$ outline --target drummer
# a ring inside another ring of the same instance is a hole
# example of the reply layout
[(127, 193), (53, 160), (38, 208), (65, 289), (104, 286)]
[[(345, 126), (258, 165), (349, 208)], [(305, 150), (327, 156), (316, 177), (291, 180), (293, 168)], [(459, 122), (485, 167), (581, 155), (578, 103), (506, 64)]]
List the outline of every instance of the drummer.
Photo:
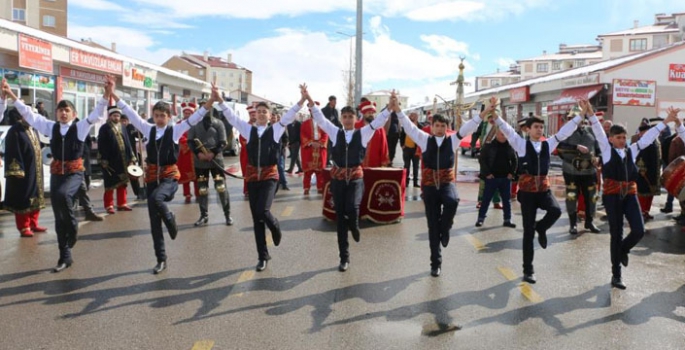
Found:
[[(326, 134), (330, 136), (332, 154), (331, 158), (334, 165), (331, 171), (331, 188), (337, 220), (337, 232), (340, 262), (339, 271), (344, 272), (349, 268), (349, 253), (348, 232), (352, 232), (353, 240), (360, 242), (359, 211), (364, 189), (363, 173), (362, 164), (365, 157), (366, 147), (377, 129), (382, 129), (390, 114), (390, 110), (386, 109), (376, 118), (360, 129), (355, 129), (355, 112), (353, 108), (348, 106), (341, 109), (342, 128), (338, 127), (325, 117), (307, 91), (306, 95), (312, 112), (312, 118)], [(399, 104), (394, 90), (391, 95), (391, 104), (388, 108), (399, 111)]]
[[(457, 190), (455, 184), (456, 176), (454, 168), (456, 151), (462, 138), (469, 135), (475, 131), (481, 120), (479, 114), (461, 127), (458, 133), (450, 135), (446, 134), (449, 118), (438, 114), (433, 116), (430, 134), (420, 129), (396, 106), (396, 112), (406, 133), (422, 150), (422, 162), (423, 166), (421, 179), (424, 202), (429, 233), (429, 242), (431, 253), (431, 276), (438, 277), (441, 273), (441, 266), (442, 260), (440, 244), (445, 248), (448, 244), (452, 225), (459, 201)], [(486, 113), (493, 112), (495, 107), (493, 103)]]
[[(603, 198), (608, 217), (611, 237), (610, 250), (612, 266), (611, 286), (622, 290), (627, 288), (622, 280), (621, 265), (627, 268), (629, 261), (629, 252), (641, 239), (645, 233), (644, 224), (637, 198), (637, 186), (638, 170), (635, 160), (639, 153), (650, 145), (670, 122), (676, 122), (679, 135), (685, 138), (685, 132), (677, 117), (679, 109), (668, 108), (668, 118), (661, 123), (651, 128), (636, 142), (626, 148), (626, 128), (620, 125), (611, 126), (609, 139), (604, 133), (603, 129), (589, 102), (585, 100), (580, 102), (582, 114), (590, 117), (590, 121), (601, 150), (603, 166), (604, 188)], [(624, 240), (623, 233), (624, 215), (630, 226), (631, 232)]]
[(132, 209), (127, 204), (127, 185), (129, 181), (129, 175), (126, 168), (136, 162), (135, 155), (130, 143), (128, 130), (125, 129), (120, 122), (122, 111), (115, 106), (108, 107), (108, 121), (100, 128), (97, 141), (98, 145), (98, 159), (101, 165), (105, 189), (103, 201), (107, 214), (115, 214), (114, 205), (114, 191), (116, 190), (118, 211), (131, 211)]

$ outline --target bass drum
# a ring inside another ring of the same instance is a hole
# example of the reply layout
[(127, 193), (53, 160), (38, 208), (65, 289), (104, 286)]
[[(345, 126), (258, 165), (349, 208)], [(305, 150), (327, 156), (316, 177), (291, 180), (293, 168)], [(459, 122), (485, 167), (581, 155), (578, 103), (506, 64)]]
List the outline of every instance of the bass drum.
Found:
[(42, 164), (50, 166), (53, 159), (53, 157), (51, 147), (47, 146), (49, 147), (44, 147), (42, 150)]
[(685, 156), (680, 156), (671, 162), (664, 171), (662, 177), (662, 182), (668, 193), (674, 196), (680, 201), (685, 200)]

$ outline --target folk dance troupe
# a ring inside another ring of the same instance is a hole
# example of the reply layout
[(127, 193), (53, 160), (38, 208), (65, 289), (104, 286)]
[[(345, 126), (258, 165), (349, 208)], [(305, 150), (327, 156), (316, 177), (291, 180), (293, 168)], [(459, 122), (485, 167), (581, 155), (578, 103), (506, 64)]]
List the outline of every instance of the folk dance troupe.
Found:
[[(304, 84), (299, 86), (299, 101), (280, 116), (264, 101), (248, 107), (248, 115), (238, 113), (225, 101), (219, 88), (213, 83), (208, 101), (198, 104), (188, 101), (181, 105), (182, 118), (174, 122), (175, 109), (161, 100), (152, 107), (153, 118), (146, 120), (117, 95), (115, 79), (107, 77), (103, 95), (87, 118), (77, 120), (78, 111), (72, 102), (64, 100), (57, 102), (54, 121), (23, 103), (3, 79), (0, 96), (0, 117), (11, 104), (10, 114), (13, 124), (7, 133), (4, 160), (6, 184), (4, 208), (14, 214), (17, 229), (23, 238), (50, 230), (39, 224), (39, 212), (46, 207), (40, 134), (48, 136), (51, 155), (49, 203), (54, 213), (58, 255), (55, 273), (71, 267), (76, 262), (72, 252), (78, 240), (78, 224), (74, 211), (86, 182), (84, 158), (92, 127), (100, 125), (97, 142), (104, 187), (103, 207), (109, 215), (133, 210), (126, 200), (129, 183), (138, 197), (146, 196), (156, 275), (168, 270), (164, 230), (173, 241), (179, 233), (175, 215), (168, 206), (182, 184), (184, 201), (190, 204), (193, 193), (200, 208), (195, 227), (207, 226), (210, 217), (209, 196), (211, 181), (228, 230), (236, 222), (250, 222), (248, 217), (232, 217), (227, 174), (223, 153), (228, 141), (227, 128), (234, 128), (240, 134), (243, 193), (248, 199), (257, 257), (256, 271), (265, 271), (272, 258), (267, 247), (267, 227), (276, 248), (281, 244), (283, 236), (278, 218), (270, 210), (279, 186), (288, 191), (284, 176), (285, 149), (289, 149), (291, 160), (288, 172), (304, 172), (304, 194), (308, 196), (313, 185), (320, 195), (329, 189), (336, 220), (339, 272), (351, 269), (349, 234), (355, 242), (361, 243), (360, 215), (365, 188), (365, 173), (391, 164), (398, 141), (401, 145), (404, 163), (401, 179), (406, 186), (420, 187), (428, 232), (430, 274), (438, 278), (442, 272), (443, 251), (448, 245), (460, 202), (455, 164), (460, 141), (474, 132), (483, 145), (479, 158), (481, 187), (475, 227), (483, 227), (491, 200), (504, 211), (502, 226), (516, 232), (517, 225), (512, 220), (512, 197), (520, 203), (523, 282), (536, 283), (534, 264), (535, 238), (543, 251), (548, 245), (547, 233), (563, 213), (553, 193), (550, 176), (551, 159), (555, 154), (561, 158), (570, 235), (579, 234), (578, 223), (583, 220), (586, 232), (600, 233), (595, 223), (598, 198), (605, 208), (610, 236), (609, 257), (612, 287), (626, 290), (621, 271), (628, 266), (630, 252), (644, 235), (653, 196), (661, 191), (661, 157), (674, 162), (664, 169), (664, 185), (672, 194), (662, 212), (672, 212), (672, 199), (680, 193), (670, 188), (676, 173), (672, 168), (685, 162), (685, 128), (678, 116), (680, 109), (668, 108), (666, 119), (646, 118), (630, 141), (625, 126), (613, 125), (586, 100), (580, 100), (556, 134), (544, 138), (544, 120), (532, 115), (516, 122), (517, 130), (499, 112), (499, 101), (493, 96), (457, 130), (451, 130), (452, 119), (440, 114), (429, 115), (426, 124), (420, 123), (417, 111), (404, 112), (394, 90), (387, 105), (379, 111), (370, 100), (336, 110), (334, 95), (323, 110)], [(661, 150), (660, 136), (670, 131), (669, 124), (675, 124), (675, 132), (668, 140), (670, 152)], [(134, 175), (138, 163), (144, 165), (142, 189)], [(311, 117), (303, 121), (298, 119), (308, 110)], [(631, 232), (624, 234), (624, 221), (628, 222)], [(546, 213), (536, 221), (538, 209)]]

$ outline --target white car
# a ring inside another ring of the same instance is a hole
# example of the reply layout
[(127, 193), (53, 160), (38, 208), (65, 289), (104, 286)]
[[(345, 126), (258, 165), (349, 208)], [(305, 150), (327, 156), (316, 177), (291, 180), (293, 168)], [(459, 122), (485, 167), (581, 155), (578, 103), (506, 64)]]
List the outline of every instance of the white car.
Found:
[[(10, 129), (10, 126), (0, 126), (0, 153), (3, 157), (3, 165), (0, 169), (0, 183), (2, 187), (2, 197), (0, 199), (4, 201), (5, 191), (6, 188), (5, 183), (5, 176), (4, 172), (6, 164), (4, 157), (5, 147), (5, 142), (8, 130)], [(48, 194), (50, 190), (50, 165), (43, 165), (44, 192)]]

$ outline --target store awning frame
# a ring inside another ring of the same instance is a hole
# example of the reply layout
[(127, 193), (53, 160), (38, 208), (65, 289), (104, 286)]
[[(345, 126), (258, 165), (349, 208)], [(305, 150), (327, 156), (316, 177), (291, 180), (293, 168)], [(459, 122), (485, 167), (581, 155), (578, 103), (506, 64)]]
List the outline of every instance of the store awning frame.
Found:
[(589, 100), (596, 96), (600, 91), (604, 89), (604, 83), (595, 85), (566, 89), (561, 92), (560, 97), (555, 100), (547, 106), (548, 114), (565, 114), (578, 103), (579, 100), (585, 99)]

